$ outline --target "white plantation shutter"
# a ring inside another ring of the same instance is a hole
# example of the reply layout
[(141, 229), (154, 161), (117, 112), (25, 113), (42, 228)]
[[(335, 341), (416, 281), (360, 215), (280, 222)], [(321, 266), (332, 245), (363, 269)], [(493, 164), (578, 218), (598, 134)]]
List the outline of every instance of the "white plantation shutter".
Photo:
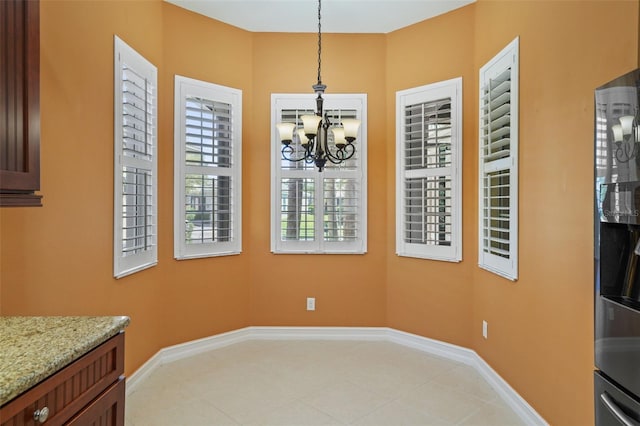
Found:
[(155, 265), (157, 261), (157, 160), (156, 156), (157, 134), (157, 68), (116, 36), (114, 40), (114, 214), (114, 277), (119, 278)]
[[(315, 99), (308, 95), (285, 95), (273, 94), (272, 99), (272, 175), (272, 251), (278, 253), (366, 253), (366, 95), (325, 95), (325, 111), (332, 123), (340, 123), (343, 118), (359, 118), (362, 122), (359, 135), (355, 142), (356, 150), (354, 157), (337, 166), (327, 161), (324, 171), (319, 172), (314, 164), (303, 161), (294, 162), (283, 159), (281, 153), (282, 146), (275, 127), (277, 122), (292, 122), (300, 129), (302, 125), (301, 115), (314, 113)], [(299, 153), (301, 146), (295, 131), (292, 147)], [(329, 144), (333, 145), (333, 135), (329, 131)]]
[(280, 179), (281, 184), (280, 189), (281, 196), (280, 213), (281, 232), (280, 239), (283, 241), (315, 241), (315, 236), (316, 228), (314, 212), (315, 212), (315, 179), (311, 178), (290, 178), (284, 177)]
[(195, 96), (186, 96), (185, 101), (185, 138), (186, 164), (192, 166), (207, 166), (227, 168), (231, 167), (232, 151), (231, 104), (214, 101)]
[(175, 186), (174, 215), (175, 219), (174, 256), (179, 259), (236, 254), (241, 251), (241, 133), (242, 91), (184, 77), (175, 76), (175, 160), (174, 173)]
[(518, 40), (517, 38), (480, 69), (479, 153), (479, 266), (511, 280), (516, 280), (518, 276), (517, 253), (518, 242), (517, 205), (518, 174), (517, 170), (518, 152)]
[(357, 178), (337, 178), (323, 178), (323, 201), (324, 211), (323, 232), (324, 240), (328, 242), (357, 242), (361, 231), (359, 228), (360, 222), (359, 218), (360, 196), (360, 184)]
[(462, 129), (462, 78), (450, 80), (397, 92), (396, 97), (397, 108), (396, 207), (396, 251), (397, 255), (460, 262), (462, 253), (461, 191)]

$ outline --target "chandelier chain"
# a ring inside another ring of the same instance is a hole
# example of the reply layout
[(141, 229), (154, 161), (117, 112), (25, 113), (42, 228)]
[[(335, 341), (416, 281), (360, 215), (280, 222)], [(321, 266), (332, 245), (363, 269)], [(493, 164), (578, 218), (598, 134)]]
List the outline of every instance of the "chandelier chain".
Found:
[[(282, 158), (289, 161), (304, 161), (308, 163), (314, 163), (320, 173), (327, 163), (340, 164), (354, 156), (356, 148), (353, 143), (361, 121), (353, 119), (349, 120), (349, 131), (347, 135), (347, 119), (343, 119), (342, 126), (334, 128), (327, 114), (323, 114), (323, 95), (326, 88), (321, 79), (322, 32), (321, 21), (321, 0), (318, 0), (318, 58), (317, 83), (312, 86), (316, 95), (316, 110), (315, 115), (305, 115), (301, 117), (303, 124), (303, 129), (299, 129), (295, 136), (296, 124), (290, 122), (277, 124), (283, 146), (281, 150)], [(334, 135), (332, 148), (329, 147), (329, 133), (330, 129)], [(307, 123), (311, 128), (307, 129)], [(294, 147), (295, 143), (299, 147)]]
[(321, 0), (318, 0), (318, 69), (317, 78), (318, 84), (321, 84), (321, 52), (322, 46), (321, 39), (322, 41), (321, 24)]

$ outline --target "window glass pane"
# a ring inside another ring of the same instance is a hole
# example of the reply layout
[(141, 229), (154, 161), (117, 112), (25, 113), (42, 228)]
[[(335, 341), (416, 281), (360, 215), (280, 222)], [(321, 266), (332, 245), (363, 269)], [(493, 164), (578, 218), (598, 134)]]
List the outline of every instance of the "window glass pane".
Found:
[(226, 103), (218, 102), (196, 97), (187, 97), (185, 108), (185, 122), (186, 140), (185, 144), (186, 164), (191, 165), (230, 168), (232, 161), (232, 152), (231, 143), (232, 137), (231, 114), (231, 105)]
[(186, 223), (185, 232), (185, 244), (198, 244), (216, 242), (231, 241), (232, 235), (232, 220), (231, 209), (232, 203), (231, 178), (227, 176), (188, 174), (186, 178), (185, 195), (185, 219)]
[(451, 97), (434, 101), (405, 106), (405, 121), (404, 125), (405, 143), (405, 170), (450, 166), (452, 161), (451, 150)]
[(142, 252), (146, 250), (153, 245), (152, 188), (151, 171), (129, 167), (124, 167), (122, 178), (122, 255), (126, 256)]
[(608, 135), (607, 128), (607, 116), (606, 105), (601, 104), (597, 104), (595, 111), (596, 118), (595, 121), (595, 156), (596, 172), (598, 176), (602, 176), (608, 162), (607, 159), (608, 155), (607, 150), (608, 143), (607, 142)]
[(483, 94), (481, 108), (481, 154), (484, 162), (489, 162), (510, 156), (511, 134), (511, 70), (510, 68), (494, 79), (490, 79), (488, 85), (483, 88)]
[(421, 178), (411, 178), (405, 180), (404, 208), (405, 222), (404, 238), (407, 243), (430, 245), (450, 246), (452, 242), (452, 182), (450, 176), (434, 176)]
[(359, 220), (358, 215), (359, 191), (356, 179), (333, 178), (335, 179), (324, 179), (324, 241), (353, 241), (357, 239), (358, 233), (358, 226)]
[(315, 236), (315, 192), (314, 179), (310, 178), (283, 178), (281, 181), (281, 239), (285, 241), (289, 240), (310, 241), (314, 240)]
[[(303, 157), (304, 149), (300, 141), (298, 134), (298, 130), (303, 128), (302, 116), (315, 114), (314, 110), (296, 109), (287, 109), (282, 110), (280, 122), (288, 122), (293, 123), (297, 126), (293, 133), (293, 139), (290, 145), (294, 153), (290, 158), (297, 159), (302, 159), (299, 161), (293, 161), (287, 160), (280, 154), (280, 166), (282, 170), (312, 170), (316, 167), (312, 162), (308, 162), (301, 158)], [(279, 149), (281, 149), (283, 145), (279, 144)]]
[(127, 156), (144, 159), (149, 161), (152, 155), (153, 137), (155, 124), (153, 120), (153, 98), (155, 95), (153, 91), (153, 84), (147, 79), (141, 76), (124, 64), (122, 68), (122, 118), (123, 154)]
[[(326, 168), (330, 170), (356, 170), (358, 166), (358, 158), (359, 153), (358, 146), (358, 138), (352, 143), (354, 144), (355, 152), (351, 158), (339, 164), (334, 164), (327, 160)], [(356, 110), (340, 109), (334, 109), (325, 111), (333, 127), (341, 127), (336, 125), (340, 123), (343, 118), (357, 118)], [(329, 129), (328, 136), (328, 145), (331, 152), (336, 156), (340, 155), (335, 147), (333, 133)], [(345, 149), (348, 156), (351, 152), (351, 148), (347, 146)]]
[[(294, 109), (282, 109), (280, 122), (290, 122), (296, 125), (294, 132), (293, 139), (290, 145), (294, 153), (291, 157), (295, 159), (302, 158), (305, 150), (300, 142), (297, 131), (304, 128), (301, 117), (308, 114), (315, 114), (314, 110)], [(341, 120), (344, 118), (357, 118), (357, 114), (355, 110), (343, 109), (326, 110), (325, 112), (328, 117), (332, 127), (340, 127)], [(280, 165), (283, 170), (312, 170), (317, 169), (312, 159), (309, 161), (302, 160), (298, 161), (292, 161), (281, 158)], [(357, 145), (358, 141), (356, 138), (355, 145), (355, 154), (350, 159), (346, 160), (340, 164), (335, 164), (328, 160), (325, 166), (327, 169), (342, 170), (356, 170), (358, 165), (358, 152)], [(341, 153), (338, 153), (334, 143), (333, 132), (329, 129), (327, 136), (327, 142), (330, 151), (334, 156), (339, 157)], [(346, 148), (346, 152), (350, 152), (350, 148)], [(321, 130), (322, 136), (325, 130)]]
[(484, 190), (483, 229), (483, 251), (505, 258), (509, 258), (510, 239), (510, 173), (508, 169), (496, 172), (485, 174)]

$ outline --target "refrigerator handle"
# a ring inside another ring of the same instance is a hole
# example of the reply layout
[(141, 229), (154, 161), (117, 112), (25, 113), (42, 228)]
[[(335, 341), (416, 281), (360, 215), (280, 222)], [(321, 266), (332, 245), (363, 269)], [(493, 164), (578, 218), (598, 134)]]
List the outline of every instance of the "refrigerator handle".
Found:
[(640, 426), (640, 424), (625, 414), (609, 395), (606, 391), (599, 396), (605, 405), (609, 410), (616, 418), (619, 422), (625, 426)]

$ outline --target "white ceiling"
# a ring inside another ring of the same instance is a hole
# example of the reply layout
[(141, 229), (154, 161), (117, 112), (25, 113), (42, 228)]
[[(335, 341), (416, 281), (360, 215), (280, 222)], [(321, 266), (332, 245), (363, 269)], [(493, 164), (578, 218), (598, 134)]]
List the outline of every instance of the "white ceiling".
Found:
[[(475, 2), (475, 0), (322, 0), (322, 33), (387, 33)], [(252, 32), (318, 32), (317, 12), (318, 4), (317, 0), (164, 0), (178, 6)]]

